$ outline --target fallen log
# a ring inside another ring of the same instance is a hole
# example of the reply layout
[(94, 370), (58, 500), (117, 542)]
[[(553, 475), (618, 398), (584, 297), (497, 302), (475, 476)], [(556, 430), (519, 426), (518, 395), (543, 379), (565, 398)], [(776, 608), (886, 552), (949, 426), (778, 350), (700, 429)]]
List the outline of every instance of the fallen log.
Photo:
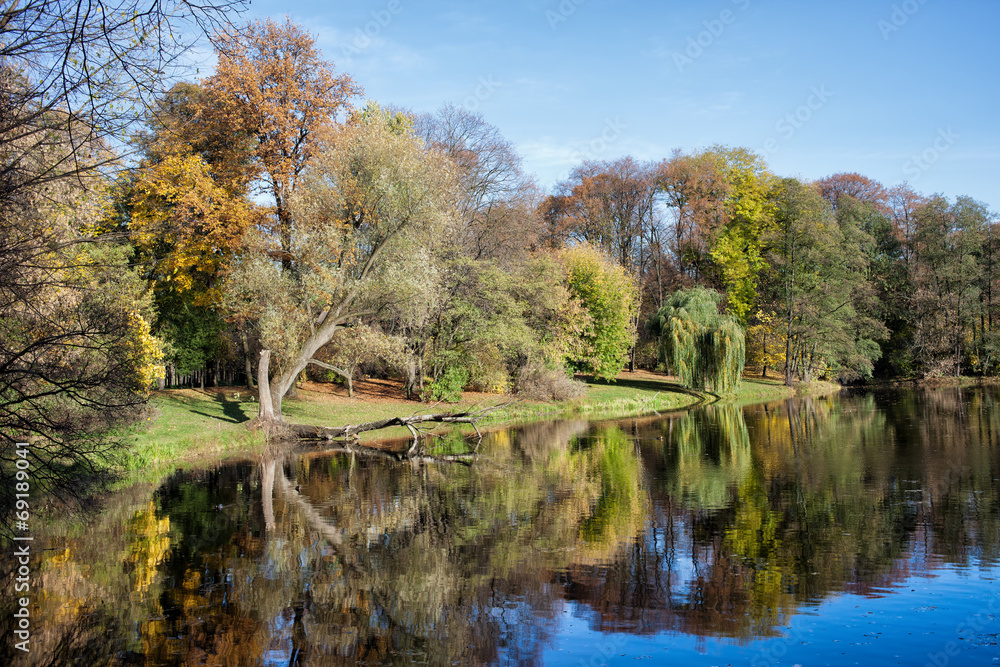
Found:
[(504, 403), (479, 410), (450, 413), (442, 413), (394, 417), (376, 421), (339, 427), (332, 427), (296, 424), (282, 424), (282, 430), (300, 439), (309, 440), (349, 440), (356, 439), (358, 434), (365, 432), (397, 426), (402, 426), (407, 428), (416, 441), (420, 438), (416, 425), (426, 423), (462, 423), (471, 424), (481, 438), (477, 422), (491, 412), (508, 404)]

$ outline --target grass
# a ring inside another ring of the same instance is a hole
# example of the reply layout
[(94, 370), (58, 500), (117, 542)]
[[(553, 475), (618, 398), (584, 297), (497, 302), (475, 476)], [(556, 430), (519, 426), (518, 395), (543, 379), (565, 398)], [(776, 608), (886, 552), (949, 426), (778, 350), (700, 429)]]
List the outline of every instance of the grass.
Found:
[[(238, 388), (204, 390), (184, 389), (156, 393), (151, 400), (151, 414), (148, 420), (133, 430), (134, 450), (127, 463), (125, 484), (156, 482), (178, 468), (205, 466), (224, 458), (260, 454), (266, 450), (265, 436), (259, 431), (247, 427), (256, 414), (257, 405), (253, 396)], [(607, 419), (673, 411), (716, 400), (717, 396), (681, 387), (665, 376), (649, 373), (622, 373), (614, 384), (584, 378), (588, 389), (582, 397), (562, 402), (514, 401), (487, 415), (479, 424), (488, 428), (540, 420), (566, 418)], [(463, 400), (452, 404), (429, 404), (392, 400), (374, 401), (334, 399), (325, 394), (300, 390), (298, 399), (285, 399), (282, 408), (288, 422), (333, 426), (362, 423), (412, 414), (469, 411), (504, 403), (503, 396)], [(797, 393), (775, 379), (744, 378), (738, 393), (720, 400), (741, 405), (782, 400)], [(362, 434), (367, 440), (409, 437), (405, 428), (399, 427)], [(798, 391), (810, 393), (826, 393), (837, 386), (827, 383), (812, 383)]]
[(265, 450), (265, 438), (261, 432), (248, 429), (244, 423), (250, 420), (239, 401), (231, 399), (221, 393), (193, 390), (175, 390), (154, 395), (150, 402), (151, 409), (147, 421), (135, 427), (129, 435), (135, 444), (126, 464), (126, 485), (144, 481), (156, 481), (179, 467), (193, 467), (238, 454), (253, 454)]

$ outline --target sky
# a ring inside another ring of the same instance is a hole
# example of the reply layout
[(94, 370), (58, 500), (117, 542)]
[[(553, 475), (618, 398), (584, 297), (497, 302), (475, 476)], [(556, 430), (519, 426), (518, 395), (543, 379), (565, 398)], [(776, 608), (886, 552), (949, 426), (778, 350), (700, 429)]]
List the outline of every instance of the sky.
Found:
[(428, 113), (448, 102), (481, 114), (518, 148), (525, 169), (549, 190), (583, 160), (609, 160), (629, 155), (642, 160), (663, 160), (676, 149), (691, 153), (717, 144), (748, 147), (765, 157), (773, 173), (809, 181), (842, 172), (857, 172), (891, 186), (905, 181), (923, 195), (970, 196), (1000, 213), (1000, 40), (995, 36), (1000, 16), (999, 0), (845, 0), (822, 2), (779, 0), (728, 0), (660, 2), (593, 0), (511, 0), (450, 2), (442, 0), (254, 0), (244, 19), (287, 17), (309, 30), (325, 57), (364, 88), (364, 98)]

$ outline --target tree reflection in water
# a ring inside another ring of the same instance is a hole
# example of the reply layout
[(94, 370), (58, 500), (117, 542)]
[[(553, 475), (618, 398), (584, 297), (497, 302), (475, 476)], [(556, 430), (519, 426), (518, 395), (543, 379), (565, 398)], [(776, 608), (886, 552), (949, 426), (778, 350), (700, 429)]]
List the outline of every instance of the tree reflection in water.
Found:
[(592, 630), (648, 636), (669, 631), (746, 641), (776, 635), (796, 612), (842, 591), (878, 597), (909, 576), (949, 564), (996, 563), (998, 555), (998, 393), (980, 390), (936, 390), (797, 400), (766, 407), (713, 406), (680, 416), (602, 424), (553, 422), (489, 434), (474, 465), (392, 463), (380, 458), (311, 452), (253, 464), (230, 464), (208, 472), (179, 473), (149, 497), (117, 497), (89, 531), (55, 525), (44, 562), (39, 615), (50, 620), (38, 645), (93, 647), (93, 662), (241, 664), (496, 663), (535, 664), (560, 631), (564, 611), (588, 619)]

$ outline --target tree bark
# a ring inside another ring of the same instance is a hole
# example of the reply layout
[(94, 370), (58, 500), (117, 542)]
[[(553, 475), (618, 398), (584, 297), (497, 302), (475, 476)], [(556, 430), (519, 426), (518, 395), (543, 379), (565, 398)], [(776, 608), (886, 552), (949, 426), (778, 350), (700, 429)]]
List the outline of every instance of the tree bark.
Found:
[(268, 376), (270, 357), (270, 350), (266, 349), (261, 351), (258, 366), (258, 380), (260, 409), (258, 417), (261, 422), (267, 423), (276, 422), (275, 413)]
[(270, 532), (274, 530), (276, 525), (275, 517), (273, 507), (273, 492), (275, 476), (276, 463), (273, 459), (262, 465), (262, 480), (261, 487), (262, 511), (264, 518), (266, 531)]

